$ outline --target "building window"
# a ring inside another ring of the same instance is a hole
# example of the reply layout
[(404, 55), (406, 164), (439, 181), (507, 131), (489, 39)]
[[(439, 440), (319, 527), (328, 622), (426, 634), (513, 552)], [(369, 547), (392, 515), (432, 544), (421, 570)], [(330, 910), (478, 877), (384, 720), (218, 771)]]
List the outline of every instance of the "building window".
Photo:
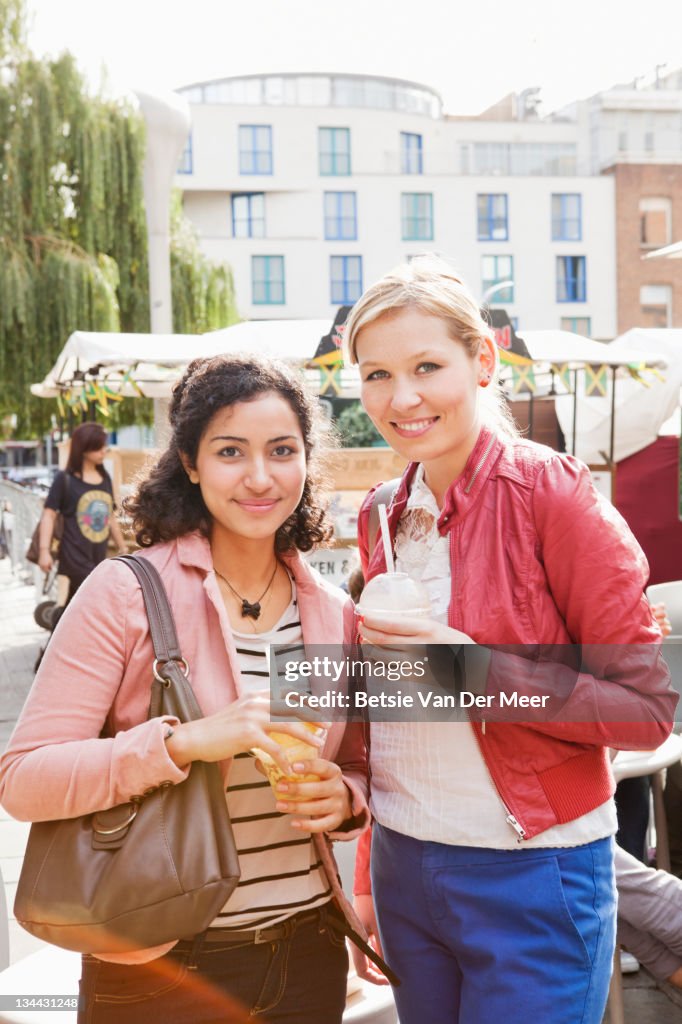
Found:
[(672, 204), (670, 199), (665, 197), (641, 197), (639, 201), (640, 231), (640, 243), (643, 248), (657, 248), (670, 244), (671, 238)]
[(351, 174), (350, 129), (346, 128), (335, 128), (321, 127), (318, 132), (319, 150), (319, 174), (326, 176), (347, 176)]
[(655, 146), (655, 136), (653, 131), (646, 131), (644, 135), (644, 144), (645, 152), (650, 153), (654, 152)]
[(263, 193), (244, 193), (232, 195), (232, 225), (234, 238), (265, 238), (265, 199)]
[[(508, 255), (500, 256), (492, 256), (488, 255), (482, 257), (482, 301), (487, 302), (489, 298), (491, 305), (514, 302), (513, 257)], [(510, 282), (505, 288), (499, 287), (504, 282)]]
[(181, 155), (177, 169), (178, 174), (193, 174), (193, 153), (192, 136), (191, 131), (187, 138), (186, 144)]
[(421, 175), (423, 171), (422, 134), (400, 132), (400, 139), (401, 161), (401, 174), (416, 174)]
[(360, 297), (362, 293), (362, 256), (330, 256), (330, 263), (331, 301), (332, 305), (345, 305), (355, 303)]
[(640, 302), (641, 310), (639, 320), (642, 327), (667, 328), (671, 326), (672, 301), (672, 286), (665, 284), (661, 285), (651, 284), (640, 286)]
[(586, 256), (558, 256), (556, 265), (557, 269), (557, 302), (586, 302)]
[(553, 241), (581, 241), (582, 235), (581, 194), (552, 194), (551, 211), (552, 219), (551, 236)]
[(432, 241), (434, 236), (433, 227), (433, 197), (431, 193), (403, 193), (401, 197), (401, 228), (403, 241)]
[(493, 141), (464, 143), (464, 146), (470, 146), (471, 152), (460, 151), (461, 156), (460, 173), (515, 175), (575, 175), (577, 166), (577, 147), (575, 143), (529, 142), (508, 142)]
[(508, 241), (508, 199), (506, 194), (479, 194), (477, 198), (477, 236), (479, 241)]
[(560, 324), (561, 330), (567, 331), (581, 335), (585, 337), (591, 337), (591, 317), (561, 317)]
[(268, 125), (239, 125), (239, 168), (240, 174), (254, 174), (271, 175), (273, 171), (272, 138), (272, 128)]
[(285, 303), (284, 257), (280, 255), (270, 255), (266, 256), (252, 256), (252, 302), (256, 305), (281, 305)]
[(356, 192), (324, 192), (324, 234), (326, 240), (355, 240), (357, 236), (357, 223)]

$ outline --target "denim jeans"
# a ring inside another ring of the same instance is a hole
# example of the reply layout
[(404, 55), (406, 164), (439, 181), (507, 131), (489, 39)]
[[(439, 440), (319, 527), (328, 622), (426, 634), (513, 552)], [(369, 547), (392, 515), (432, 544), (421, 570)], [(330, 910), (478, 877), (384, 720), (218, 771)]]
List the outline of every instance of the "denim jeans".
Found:
[(260, 944), (226, 945), (214, 942), (183, 941), (166, 955), (146, 964), (127, 965), (107, 963), (87, 954), (83, 958), (78, 1024), (242, 1024), (256, 1017), (270, 1024), (340, 1024), (344, 1010), (348, 961), (344, 937), (330, 928), (323, 907), (317, 920), (299, 924), (294, 916), (284, 939)]
[(614, 948), (616, 904), (611, 838), (572, 848), (504, 850), (454, 846), (416, 840), (375, 824), (372, 839), (372, 876), (380, 936), (386, 959), (403, 983), (394, 991), (400, 1024), (601, 1024), (606, 1002)]

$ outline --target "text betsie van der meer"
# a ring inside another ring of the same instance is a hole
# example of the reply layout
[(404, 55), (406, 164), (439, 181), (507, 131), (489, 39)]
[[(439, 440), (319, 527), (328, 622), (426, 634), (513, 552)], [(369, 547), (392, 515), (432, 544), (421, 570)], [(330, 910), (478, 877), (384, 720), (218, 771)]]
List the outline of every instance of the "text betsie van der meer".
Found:
[[(428, 684), (427, 659), (417, 660), (339, 661), (327, 657), (286, 661), (279, 679), (296, 686), (280, 695), (286, 707), (294, 711), (304, 708), (316, 710), (415, 709), (426, 710), (512, 708), (542, 709), (547, 707), (550, 695), (520, 693), (514, 690), (483, 694), (463, 688), (448, 692), (441, 686), (431, 688)], [(311, 677), (317, 680), (324, 679), (333, 685), (316, 692), (301, 692), (300, 685)], [(361, 677), (367, 685), (364, 689), (338, 688), (339, 681), (350, 676)], [(407, 689), (397, 688), (392, 684), (408, 682)]]

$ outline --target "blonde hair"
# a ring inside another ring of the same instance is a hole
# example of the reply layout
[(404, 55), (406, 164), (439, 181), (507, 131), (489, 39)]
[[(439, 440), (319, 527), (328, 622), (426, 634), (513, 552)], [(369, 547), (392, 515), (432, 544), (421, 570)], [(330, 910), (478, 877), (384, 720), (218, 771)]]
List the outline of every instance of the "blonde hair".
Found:
[(519, 436), (498, 382), (499, 356), (491, 328), (482, 315), (477, 302), (449, 262), (435, 255), (416, 256), (411, 262), (397, 266), (368, 288), (354, 306), (346, 322), (344, 333), (345, 356), (351, 364), (357, 363), (357, 339), (362, 329), (383, 317), (390, 317), (407, 308), (414, 308), (438, 318), (444, 322), (452, 339), (463, 346), (471, 359), (478, 354), (483, 338), (490, 338), (494, 347), (495, 365), (490, 385), (481, 392), (482, 409), (485, 419), (508, 435)]

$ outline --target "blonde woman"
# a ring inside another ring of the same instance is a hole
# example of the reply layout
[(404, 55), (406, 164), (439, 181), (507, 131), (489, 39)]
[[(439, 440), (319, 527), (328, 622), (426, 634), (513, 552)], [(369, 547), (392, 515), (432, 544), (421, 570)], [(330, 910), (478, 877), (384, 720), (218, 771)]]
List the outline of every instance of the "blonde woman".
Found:
[[(668, 734), (676, 700), (657, 650), (646, 646), (648, 657), (620, 667), (616, 655), (602, 677), (562, 665), (545, 665), (543, 683), (550, 693), (561, 690), (561, 710), (534, 722), (372, 722), (371, 729), (372, 885), (379, 929), (372, 906), (367, 849), (361, 848), (356, 879), (357, 907), (403, 984), (395, 992), (401, 1024), (526, 1024), (527, 1020), (595, 1024), (602, 1021), (613, 955), (616, 911), (612, 839), (616, 825), (606, 747), (656, 747)], [(382, 436), (409, 464), (391, 500), (387, 515), (398, 568), (423, 581), (430, 595), (433, 617), (427, 621), (367, 612), (360, 622), (361, 637), (370, 644), (463, 644), (467, 681), (482, 677), (486, 695), (521, 686), (507, 675), (511, 662), (485, 644), (538, 645), (651, 645), (661, 639), (642, 591), (647, 581), (647, 562), (622, 518), (596, 494), (587, 468), (575, 459), (518, 437), (497, 396), (498, 354), (490, 331), (466, 286), (446, 262), (424, 257), (397, 269), (369, 288), (353, 309), (344, 333), (351, 361), (360, 365), (362, 404)], [(368, 537), (372, 490), (360, 512), (359, 541), (366, 580), (385, 569), (383, 547)], [(369, 965), (357, 957), (359, 972), (371, 977)]]

